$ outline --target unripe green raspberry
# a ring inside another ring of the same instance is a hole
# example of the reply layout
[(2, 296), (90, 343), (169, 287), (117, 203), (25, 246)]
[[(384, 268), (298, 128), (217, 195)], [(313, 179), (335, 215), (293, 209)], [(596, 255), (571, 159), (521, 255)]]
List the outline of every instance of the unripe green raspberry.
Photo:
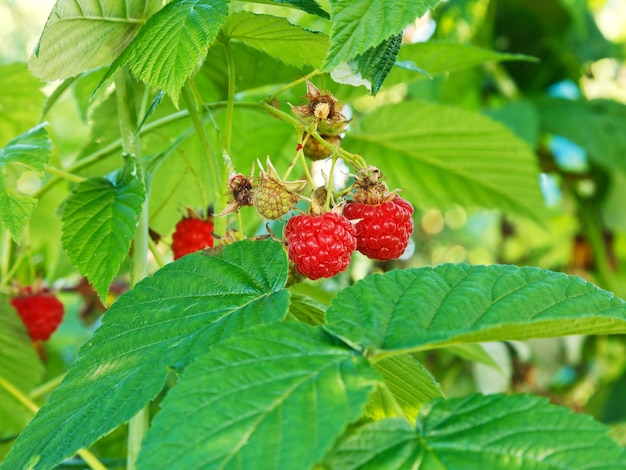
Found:
[(283, 184), (268, 178), (261, 178), (259, 182), (253, 190), (252, 202), (260, 215), (267, 219), (271, 220), (280, 218), (289, 212), (299, 200), (298, 194), (288, 191)]

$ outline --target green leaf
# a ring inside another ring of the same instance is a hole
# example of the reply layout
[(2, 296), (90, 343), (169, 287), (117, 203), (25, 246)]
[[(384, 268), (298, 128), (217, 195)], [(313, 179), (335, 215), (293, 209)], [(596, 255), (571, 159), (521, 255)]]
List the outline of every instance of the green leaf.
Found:
[(401, 33), (405, 26), (426, 13), (427, 9), (434, 8), (440, 0), (390, 0), (383, 2), (376, 0), (330, 0), (330, 7), (332, 22), (329, 51), (324, 64), (324, 70), (328, 71), (342, 63), (346, 63), (363, 53), (387, 40), (392, 36)]
[(574, 412), (566, 408), (552, 405), (544, 398), (520, 395), (511, 396), (499, 395), (484, 396), (475, 394), (468, 397), (433, 401), (423, 408), (413, 430), (405, 420), (389, 419), (365, 425), (342, 441), (328, 460), (329, 468), (354, 469), (413, 469), (516, 470), (588, 469), (619, 470), (626, 466), (626, 451), (607, 435), (608, 429), (587, 415)]
[(391, 37), (377, 46), (356, 57), (355, 62), (357, 70), (371, 85), (371, 92), (374, 96), (378, 92), (383, 82), (392, 68), (399, 53), (403, 35), (399, 34)]
[(503, 53), (469, 44), (464, 44), (447, 41), (430, 40), (425, 42), (403, 45), (398, 55), (396, 65), (389, 74), (386, 84), (389, 86), (400, 83), (407, 83), (443, 73), (453, 72), (475, 67), (489, 62), (504, 61), (530, 61), (537, 62), (536, 58), (522, 54)]
[(319, 16), (323, 18), (330, 18), (329, 14), (319, 5), (317, 1), (313, 0), (272, 0), (272, 3), (287, 4), (302, 10), (308, 13)]
[(382, 275), (371, 275), (339, 293), (326, 312), (327, 329), (353, 346), (374, 352), (385, 351), (396, 353), (467, 342), (494, 341), (582, 334), (618, 334), (626, 332), (626, 302), (580, 278), (537, 268), (502, 265), (480, 266), (446, 264), (441, 266), (388, 272)]
[(290, 23), (286, 19), (268, 15), (261, 15), (248, 12), (237, 12), (229, 16), (224, 27), (224, 34), (229, 38), (243, 43), (282, 61), (286, 64), (300, 68), (307, 66), (320, 67), (328, 49), (328, 38), (324, 33), (310, 31)]
[(62, 244), (71, 262), (92, 284), (100, 297), (104, 302), (108, 293), (110, 283), (117, 274), (122, 263), (128, 255), (133, 237), (136, 231), (139, 216), (145, 196), (145, 189), (134, 157), (128, 156), (123, 171), (111, 178), (90, 178), (76, 186), (66, 201), (62, 216), (63, 229), (62, 236)]
[(35, 172), (38, 176), (43, 176), (45, 165), (49, 162), (51, 145), (45, 128), (45, 124), (41, 124), (10, 141), (0, 152), (0, 221), (9, 231), (13, 239), (18, 242), (33, 211), (36, 203), (36, 199), (28, 195), (19, 192), (18, 181), (20, 176), (26, 171)]
[(360, 127), (346, 136), (345, 147), (364, 156), (368, 162), (381, 168), (389, 179), (390, 186), (404, 188), (407, 199), (429, 205), (444, 207), (455, 203), (468, 208), (477, 207), (494, 208), (542, 220), (544, 203), (539, 184), (539, 173), (534, 152), (505, 126), (479, 114), (452, 107), (429, 103), (407, 102), (382, 107), (364, 117)]
[(424, 403), (442, 396), (442, 391), (440, 386), (427, 369), (411, 355), (407, 354), (387, 358), (375, 363), (374, 368), (384, 380), (385, 384), (396, 400), (407, 418), (412, 421), (417, 417), (417, 413)]
[(607, 100), (574, 101), (560, 98), (541, 99), (536, 103), (543, 131), (566, 137), (584, 148), (588, 153), (590, 159), (606, 169), (626, 171), (626, 135), (623, 131), (626, 127), (626, 105), (615, 101)]
[(228, 0), (174, 0), (150, 18), (133, 41), (115, 61), (101, 82), (99, 86), (111, 77), (117, 69), (127, 63), (134, 76), (152, 87), (163, 90), (170, 95), (173, 102), (177, 104), (180, 91), (185, 82), (195, 73), (207, 54), (210, 45), (215, 39), (225, 21), (228, 14)]
[(5, 145), (11, 138), (24, 132), (37, 124), (40, 119), (44, 96), (41, 90), (42, 83), (29, 72), (26, 64), (15, 63), (0, 66), (0, 110), (0, 146)]
[(128, 0), (112, 2), (104, 2), (97, 0), (58, 0), (55, 5), (46, 23), (35, 52), (30, 61), (30, 69), (34, 75), (46, 81), (68, 78), (92, 69), (109, 64), (118, 57), (133, 39), (147, 19), (161, 7), (162, 2), (158, 0)]
[[(0, 296), (0, 377), (26, 395), (38, 384), (44, 372), (42, 363), (33, 347), (25, 326), (6, 298)], [(0, 420), (3, 424), (0, 428), (0, 439), (10, 433), (18, 433), (33, 415), (29, 411), (2, 387), (0, 387)]]
[(320, 460), (346, 426), (361, 416), (370, 393), (380, 380), (365, 358), (337, 343), (320, 328), (296, 323), (276, 323), (249, 329), (218, 344), (208, 353), (189, 366), (182, 375), (178, 385), (168, 394), (143, 443), (138, 462), (138, 468), (189, 468), (216, 469), (235, 468), (276, 469), (310, 468)]
[(326, 306), (323, 304), (305, 295), (293, 293), (291, 297), (291, 301), (289, 310), (292, 315), (302, 322), (312, 325), (319, 325), (324, 323), (324, 317)]
[(111, 306), (91, 340), (84, 344), (63, 381), (18, 439), (3, 465), (7, 468), (27, 468), (29, 462), (37, 462), (34, 468), (50, 468), (129, 419), (158, 394), (165, 382), (168, 368), (182, 368), (218, 341), (240, 330), (259, 323), (277, 321), (285, 316), (289, 301), (289, 292), (283, 288), (287, 274), (287, 258), (282, 244), (269, 241), (239, 242), (228, 246), (212, 255), (193, 253), (167, 265), (152, 276), (143, 280)]

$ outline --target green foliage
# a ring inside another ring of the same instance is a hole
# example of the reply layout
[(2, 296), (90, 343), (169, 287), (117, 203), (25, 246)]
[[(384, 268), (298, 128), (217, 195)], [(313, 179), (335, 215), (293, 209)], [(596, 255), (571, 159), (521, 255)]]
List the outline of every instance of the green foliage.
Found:
[(191, 254), (165, 267), (154, 275), (141, 282), (130, 292), (119, 299), (108, 311), (102, 325), (88, 342), (84, 344), (63, 382), (55, 391), (29, 427), (20, 437), (11, 454), (3, 463), (4, 468), (25, 468), (32, 462), (38, 468), (49, 468), (128, 420), (149, 401), (155, 398), (165, 383), (168, 368), (182, 369), (194, 358), (203, 353), (214, 343), (252, 325), (280, 320), (287, 311), (289, 295), (283, 288), (286, 278), (286, 259), (282, 246), (269, 242), (245, 242), (232, 245), (213, 255)]
[(170, 95), (174, 104), (177, 104), (179, 93), (184, 83), (197, 69), (206, 55), (210, 44), (217, 36), (228, 15), (228, 0), (211, 1), (195, 0), (174, 0), (150, 18), (137, 36), (114, 62), (101, 83), (108, 79), (120, 67), (127, 63), (134, 76), (150, 86), (161, 89)]
[[(0, 238), (0, 452), (1, 469), (63, 467), (77, 453), (92, 467), (96, 456), (116, 466), (128, 454), (129, 468), (478, 469), (623, 468), (626, 455), (602, 423), (615, 423), (613, 435), (623, 443), (626, 334), (626, 245), (624, 235), (624, 105), (599, 85), (610, 67), (616, 77), (623, 50), (603, 36), (585, 0), (450, 0), (389, 0), (126, 1), (58, 0), (29, 64), (0, 65), (0, 220), (5, 231)], [(336, 210), (356, 196), (355, 176), (384, 174), (384, 182), (413, 205), (415, 228), (409, 250), (398, 260), (376, 261), (354, 252), (349, 269), (326, 281), (304, 281), (287, 257), (282, 220), (266, 222), (246, 202), (250, 195), (238, 174), (260, 181), (252, 164), (269, 156), (283, 180), (307, 180), (295, 212)], [(69, 308), (52, 341), (33, 346), (9, 302), (18, 284), (50, 287)], [(214, 247), (172, 262), (173, 231), (179, 219), (195, 212), (212, 218)], [(569, 138), (588, 154), (587, 168), (573, 174), (563, 169), (554, 136)], [(411, 44), (412, 30), (432, 18), (437, 39)], [(332, 152), (328, 161), (308, 162), (302, 149), (312, 142)], [(555, 99), (568, 78), (591, 99)], [(45, 101), (35, 75), (46, 81), (64, 79)], [(538, 394), (567, 405), (554, 407)], [(43, 405), (27, 426), (34, 405)]]
[(130, 250), (132, 240), (136, 231), (138, 218), (145, 195), (145, 191), (135, 159), (128, 155), (125, 167), (118, 173), (109, 178), (92, 178), (78, 184), (67, 199), (62, 214), (63, 231), (62, 242), (70, 260), (84, 276), (88, 278), (101, 298), (105, 300), (112, 280), (118, 273), (120, 266)]
[(440, 0), (393, 0), (382, 3), (374, 0), (361, 0), (356, 2), (349, 0), (330, 0), (330, 12), (333, 20), (330, 38), (331, 42), (328, 55), (324, 64), (324, 70), (329, 70), (343, 63), (348, 62), (372, 48), (387, 40), (393, 35), (399, 34), (405, 26), (414, 21), (416, 17), (422, 16), (430, 8), (434, 8)]
[(552, 134), (564, 136), (575, 142), (587, 151), (590, 159), (608, 170), (626, 171), (626, 134), (622, 131), (626, 125), (626, 105), (608, 100), (573, 101), (564, 99), (552, 98), (539, 101), (537, 107), (542, 119), (541, 123), (544, 130)]
[(68, 78), (97, 67), (108, 65), (126, 49), (147, 19), (153, 15), (161, 6), (161, 2), (157, 0), (127, 0), (116, 2), (102, 2), (98, 0), (58, 0), (55, 5), (48, 19), (30, 64), (30, 68), (34, 75), (46, 81)]
[(608, 436), (606, 429), (587, 416), (548, 404), (547, 400), (531, 396), (471, 395), (464, 398), (432, 401), (421, 411), (414, 428), (403, 420), (389, 419), (371, 423), (357, 429), (338, 445), (328, 461), (328, 468), (355, 469), (373, 469), (384, 468), (403, 469), (418, 468), (426, 470), (435, 469), (541, 469), (564, 468), (589, 469), (595, 468), (620, 469), (626, 462), (626, 451)]
[(248, 329), (213, 347), (209, 353), (197, 359), (182, 375), (178, 385), (164, 401), (162, 410), (147, 435), (138, 463), (139, 468), (147, 469), (162, 466), (170, 468), (233, 468), (252, 467), (260, 469), (287, 468), (310, 468), (319, 461), (348, 423), (357, 419), (362, 413), (370, 392), (381, 381), (366, 360), (343, 345), (338, 344), (320, 328), (299, 324), (273, 324)]
[(383, 162), (393, 161), (394, 165), (384, 171), (392, 187), (404, 188), (408, 198), (441, 207), (455, 203), (469, 208), (477, 206), (495, 208), (541, 219), (542, 199), (538, 184), (539, 178), (537, 163), (530, 148), (522, 141), (513, 135), (506, 127), (483, 116), (456, 108), (423, 102), (406, 102), (379, 108), (365, 116), (360, 127), (346, 138), (346, 145), (358, 152), (362, 153), (378, 167), (384, 167)]
[[(502, 265), (484, 266), (454, 265), (450, 264), (413, 270), (394, 271), (381, 275), (373, 275), (338, 294), (326, 312), (327, 329), (366, 354), (380, 354), (437, 347), (448, 344), (570, 335), (581, 333), (626, 333), (626, 302), (577, 277), (530, 267), (522, 268)], [(417, 299), (420, 303), (419, 315), (416, 315), (415, 304)]]
[(314, 67), (320, 67), (328, 50), (328, 37), (322, 33), (309, 31), (298, 26), (290, 24), (287, 20), (269, 15), (258, 15), (246, 12), (240, 12), (229, 16), (224, 27), (224, 34), (229, 38), (264, 52), (288, 65), (300, 68), (310, 65)]
[(0, 221), (10, 233), (14, 240), (18, 241), (34, 209), (36, 202), (35, 198), (20, 191), (18, 181), (25, 171), (30, 171), (39, 176), (43, 176), (45, 167), (50, 157), (50, 142), (44, 125), (40, 125), (11, 140), (0, 152), (0, 206), (2, 210), (0, 214)]

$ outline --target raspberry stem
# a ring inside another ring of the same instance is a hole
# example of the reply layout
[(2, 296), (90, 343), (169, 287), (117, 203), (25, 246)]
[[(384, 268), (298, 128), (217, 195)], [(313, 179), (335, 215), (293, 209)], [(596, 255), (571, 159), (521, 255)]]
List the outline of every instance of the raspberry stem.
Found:
[(266, 99), (269, 102), (277, 98), (276, 97), (280, 94), (287, 90), (307, 81), (311, 78), (321, 73), (317, 68), (308, 74), (285, 85), (281, 87), (273, 93)]

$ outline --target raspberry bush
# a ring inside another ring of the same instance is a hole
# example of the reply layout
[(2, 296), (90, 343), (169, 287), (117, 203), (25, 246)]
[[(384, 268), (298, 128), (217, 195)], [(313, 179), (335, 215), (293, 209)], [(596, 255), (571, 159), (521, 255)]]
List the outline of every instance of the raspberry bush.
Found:
[[(175, 0), (167, 2), (57, 0), (28, 63), (0, 64), (0, 229), (0, 469), (73, 467), (147, 469), (161, 468), (350, 469), (383, 468), (455, 469), (626, 468), (622, 427), (606, 425), (626, 420), (622, 404), (626, 315), (623, 262), (623, 141), (615, 130), (626, 127), (625, 106), (616, 99), (561, 99), (552, 81), (579, 76), (588, 94), (618, 49), (600, 33), (585, 2), (553, 2), (544, 10), (525, 2), (490, 2), (484, 15), (462, 2), (391, 0), (386, 2)], [(566, 166), (563, 145), (587, 152), (584, 166)], [(547, 357), (557, 349), (566, 355), (557, 371)], [(432, 23), (436, 25), (433, 38), (419, 42)], [(188, 208), (212, 208), (206, 217)], [(576, 51), (559, 62), (562, 51)]]

